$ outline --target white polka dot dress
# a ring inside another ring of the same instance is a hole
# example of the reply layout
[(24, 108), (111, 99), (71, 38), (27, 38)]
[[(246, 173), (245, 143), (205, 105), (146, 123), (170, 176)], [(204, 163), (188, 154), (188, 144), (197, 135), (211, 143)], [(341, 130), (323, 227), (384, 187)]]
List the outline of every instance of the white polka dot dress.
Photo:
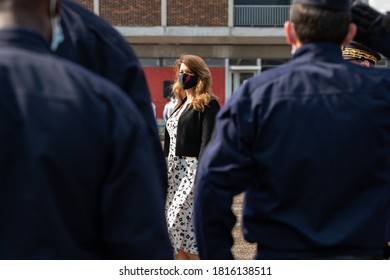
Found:
[(195, 237), (193, 222), (194, 182), (198, 161), (196, 157), (183, 157), (175, 156), (175, 151), (177, 131), (178, 122), (181, 112), (178, 113), (171, 116), (167, 121), (166, 125), (170, 140), (170, 145), (167, 163), (168, 167), (168, 188), (166, 206), (165, 208), (169, 234), (174, 249), (174, 253), (177, 254), (179, 249), (192, 254), (198, 254), (198, 250)]

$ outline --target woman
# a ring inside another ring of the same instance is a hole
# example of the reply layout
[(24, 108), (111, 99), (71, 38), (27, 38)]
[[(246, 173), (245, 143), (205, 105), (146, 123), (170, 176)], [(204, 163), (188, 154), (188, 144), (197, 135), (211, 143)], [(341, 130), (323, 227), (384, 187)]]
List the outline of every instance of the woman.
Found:
[(198, 162), (210, 138), (214, 127), (215, 117), (220, 107), (216, 97), (211, 91), (211, 73), (203, 59), (195, 55), (183, 55), (175, 62), (176, 78), (172, 88), (177, 101), (176, 107), (166, 123), (164, 150), (168, 165), (168, 186), (166, 210), (168, 229), (174, 249), (176, 259), (199, 259), (192, 218), (193, 208), (193, 193), (194, 183)]

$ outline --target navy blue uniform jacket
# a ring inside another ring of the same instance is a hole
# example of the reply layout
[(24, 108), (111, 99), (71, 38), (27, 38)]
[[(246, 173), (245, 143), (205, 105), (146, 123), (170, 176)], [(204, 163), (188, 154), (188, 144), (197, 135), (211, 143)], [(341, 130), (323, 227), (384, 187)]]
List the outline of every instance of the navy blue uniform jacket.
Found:
[(149, 128), (149, 136), (152, 140), (155, 160), (153, 161), (159, 169), (162, 182), (162, 190), (165, 195), (167, 187), (167, 173), (166, 164), (161, 146), (154, 114), (151, 104), (151, 99), (150, 94), (143, 71), (135, 54), (129, 43), (110, 25), (104, 20), (78, 4), (71, 1), (65, 0), (62, 5), (61, 12), (61, 24), (64, 34), (65, 39), (59, 46), (55, 53), (61, 57), (68, 59), (106, 78), (121, 88), (134, 103), (141, 113)]
[(231, 230), (235, 221), (231, 208), (233, 196), (245, 191), (245, 203), (243, 213), (243, 230), (246, 240), (258, 243), (257, 259), (324, 258), (343, 255), (381, 257), (383, 246), (390, 239), (385, 227), (389, 226), (390, 198), (390, 70), (369, 69), (342, 60), (340, 46), (324, 43), (306, 45), (298, 49), (292, 61), (249, 80), (234, 94), (217, 115), (215, 138), (209, 142), (198, 169), (195, 197), (195, 220), (197, 239), (201, 257), (208, 259), (220, 259), (233, 258), (230, 250), (232, 243)]
[(172, 259), (172, 250), (166, 228), (164, 213), (164, 199), (162, 195), (158, 170), (151, 162), (153, 158), (145, 122), (135, 106), (117, 87), (98, 76), (77, 65), (59, 58), (50, 53), (48, 42), (36, 32), (18, 29), (0, 30), (0, 259)]

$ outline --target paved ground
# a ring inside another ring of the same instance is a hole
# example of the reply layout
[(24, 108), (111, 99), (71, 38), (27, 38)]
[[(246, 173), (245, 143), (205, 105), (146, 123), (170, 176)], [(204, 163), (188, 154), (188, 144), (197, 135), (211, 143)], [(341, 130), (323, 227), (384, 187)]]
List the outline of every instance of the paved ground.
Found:
[(243, 194), (242, 194), (235, 197), (232, 208), (237, 217), (237, 222), (233, 230), (233, 234), (235, 242), (232, 251), (235, 258), (235, 259), (240, 260), (248, 260), (253, 259), (254, 254), (256, 249), (256, 245), (247, 242), (243, 239), (241, 231), (241, 213), (243, 197)]

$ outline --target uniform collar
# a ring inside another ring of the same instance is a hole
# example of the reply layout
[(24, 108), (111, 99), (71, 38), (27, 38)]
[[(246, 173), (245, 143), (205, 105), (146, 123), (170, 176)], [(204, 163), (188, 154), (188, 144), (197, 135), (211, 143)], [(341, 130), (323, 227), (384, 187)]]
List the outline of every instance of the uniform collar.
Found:
[(314, 43), (310, 44), (306, 44), (297, 49), (293, 56), (293, 62), (308, 62), (312, 63), (317, 61), (338, 62), (343, 62), (342, 52), (341, 47), (336, 44), (332, 43)]
[(35, 31), (27, 29), (21, 28), (7, 28), (3, 29), (0, 29), (0, 48), (6, 47), (10, 47), (28, 49), (34, 51), (46, 53), (50, 53), (50, 48), (48, 40), (43, 37), (42, 35)]

